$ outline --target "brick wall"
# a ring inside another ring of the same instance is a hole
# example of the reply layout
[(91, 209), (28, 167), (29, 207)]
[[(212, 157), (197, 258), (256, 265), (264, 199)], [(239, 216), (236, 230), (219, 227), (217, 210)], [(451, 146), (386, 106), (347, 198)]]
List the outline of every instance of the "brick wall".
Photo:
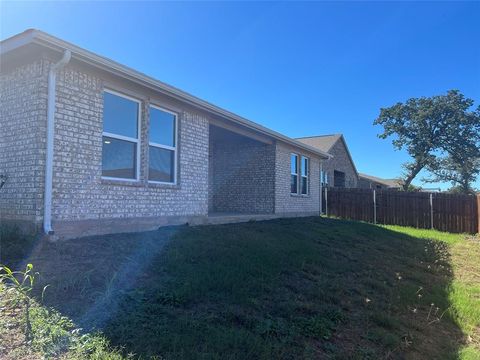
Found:
[[(101, 179), (102, 163), (103, 91), (105, 85), (112, 89), (112, 79), (70, 64), (58, 72), (55, 123), (52, 214), (54, 229), (63, 229), (73, 235), (115, 232), (117, 226), (124, 224), (124, 229), (137, 229), (152, 223), (166, 224), (164, 219), (170, 217), (185, 219), (191, 216), (205, 217), (209, 210), (228, 212), (294, 214), (319, 212), (318, 190), (319, 159), (312, 157), (310, 164), (310, 194), (306, 196), (290, 196), (290, 153), (295, 148), (277, 143), (270, 145), (251, 140), (213, 144), (209, 154), (209, 120), (204, 114), (180, 103), (176, 103), (179, 120), (178, 149), (178, 185), (151, 184), (147, 182), (148, 154), (149, 103), (155, 97), (155, 105), (161, 105), (162, 95), (143, 92), (139, 87), (130, 87), (126, 81), (122, 81), (123, 89), (129, 89), (142, 103), (141, 134), (141, 157), (139, 182), (126, 182)], [(45, 58), (28, 65), (23, 65), (8, 73), (2, 73), (0, 77), (1, 90), (0, 173), (7, 175), (9, 179), (0, 193), (0, 218), (5, 219), (25, 220), (39, 225), (43, 218), (43, 199), (46, 129), (47, 79), (50, 61)], [(111, 224), (104, 228), (91, 229), (96, 224)]]
[(47, 83), (48, 65), (41, 59), (30, 64), (21, 66), (12, 71), (0, 74), (0, 174), (7, 175), (7, 181), (0, 191), (0, 220), (23, 220), (35, 224), (41, 223), (43, 214), (43, 188), (44, 178), (46, 121), (47, 93)]
[(263, 143), (240, 136), (230, 136), (226, 139), (222, 138), (223, 131), (217, 132), (215, 136), (211, 136), (210, 155), (210, 200), (209, 208), (210, 212), (233, 212), (254, 214), (274, 212), (274, 166), (275, 146)]
[(83, 72), (71, 66), (68, 66), (58, 74), (55, 140), (53, 217), (54, 223), (60, 221), (137, 217), (153, 217), (199, 215), (207, 215), (207, 205), (208, 129), (208, 120), (201, 115), (184, 110), (179, 113), (179, 135), (178, 140), (179, 162), (178, 185), (151, 184), (146, 181), (146, 173), (148, 165), (148, 96), (138, 93), (139, 97), (142, 102), (141, 137), (141, 163), (140, 180), (136, 182), (124, 182), (102, 179), (101, 174), (102, 161), (103, 91), (103, 80), (95, 75)]
[(330, 149), (329, 154), (334, 156), (333, 158), (328, 160), (324, 160), (323, 165), (323, 171), (327, 172), (329, 186), (334, 186), (334, 170), (340, 171), (345, 173), (345, 187), (350, 188), (356, 188), (358, 181), (357, 175), (346, 149), (342, 141), (341, 140), (336, 142), (334, 146)]
[[(320, 194), (319, 185), (320, 159), (304, 153), (295, 148), (285, 144), (278, 142), (276, 146), (275, 167), (276, 178), (275, 191), (275, 213), (280, 215), (299, 214), (319, 214), (320, 208), (320, 203), (319, 198)], [(294, 195), (290, 193), (290, 177), (291, 173), (290, 160), (291, 152), (310, 159), (309, 195)]]

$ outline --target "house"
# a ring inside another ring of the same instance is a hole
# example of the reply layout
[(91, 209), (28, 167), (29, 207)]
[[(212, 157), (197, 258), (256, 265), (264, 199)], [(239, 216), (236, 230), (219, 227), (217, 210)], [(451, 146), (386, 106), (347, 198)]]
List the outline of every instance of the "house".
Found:
[(360, 172), (359, 177), (358, 187), (361, 188), (381, 190), (402, 190), (403, 181), (399, 179), (384, 179), (369, 175), (361, 173)]
[(330, 159), (323, 161), (322, 176), (324, 186), (330, 186), (344, 188), (356, 188), (358, 184), (358, 173), (343, 135), (341, 134), (336, 134), (332, 135), (324, 135), (307, 137), (297, 138), (298, 141), (316, 148), (331, 155)]
[(7, 179), (0, 192), (0, 214), (2, 221), (21, 223), (23, 228), (42, 229), (47, 233), (63, 238), (97, 234), (154, 229), (162, 225), (187, 223), (198, 224), (289, 216), (316, 215), (320, 213), (320, 162), (331, 157), (326, 152), (271, 130), (118, 63), (38, 30), (28, 30), (0, 42), (1, 69), (0, 82), (2, 93), (0, 104), (0, 174)]

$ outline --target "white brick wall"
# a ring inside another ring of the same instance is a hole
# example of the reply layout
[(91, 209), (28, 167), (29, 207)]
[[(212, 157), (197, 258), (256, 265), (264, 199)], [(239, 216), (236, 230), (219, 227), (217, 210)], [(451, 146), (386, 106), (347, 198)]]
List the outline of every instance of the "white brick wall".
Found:
[(24, 220), (37, 224), (41, 222), (43, 211), (43, 189), (45, 152), (47, 76), (46, 64), (41, 59), (30, 64), (19, 66), (14, 70), (0, 75), (0, 174), (7, 175), (7, 181), (0, 191), (0, 219)]
[[(57, 97), (56, 101), (53, 182), (53, 225), (72, 224), (79, 220), (85, 221), (79, 227), (91, 227), (97, 219), (102, 221), (128, 219), (153, 218), (203, 216), (208, 215), (209, 197), (209, 122), (206, 116), (187, 107), (180, 106), (179, 114), (178, 169), (178, 185), (149, 184), (146, 180), (146, 172), (148, 165), (148, 115), (149, 95), (140, 91), (139, 97), (142, 101), (141, 149), (140, 180), (135, 183), (101, 179), (102, 156), (103, 100), (104, 79), (98, 75), (82, 70), (74, 65), (68, 65), (57, 75)], [(0, 193), (0, 218), (5, 219), (27, 220), (39, 225), (43, 217), (43, 207), (47, 90), (47, 78), (50, 61), (43, 59), (0, 75), (1, 96), (0, 101), (0, 173), (6, 173), (9, 179)], [(228, 203), (235, 204), (237, 212), (272, 212), (281, 215), (319, 212), (319, 159), (310, 155), (310, 194), (306, 196), (291, 196), (290, 191), (290, 152), (304, 155), (296, 149), (279, 142), (248, 151), (239, 147), (236, 153), (248, 158), (253, 152), (257, 175), (251, 176), (249, 168), (241, 167), (241, 173), (236, 174), (235, 184), (245, 195), (245, 189), (252, 188), (252, 197), (243, 197), (240, 192), (236, 199), (226, 197)], [(232, 195), (225, 182), (222, 193)], [(67, 229), (75, 234), (75, 227)]]
[[(276, 148), (275, 170), (276, 174), (275, 195), (275, 213), (282, 215), (306, 213), (315, 213), (319, 214), (320, 208), (320, 202), (319, 198), (320, 194), (319, 183), (320, 159), (304, 153), (298, 149), (278, 142)], [(290, 179), (291, 173), (290, 158), (291, 153), (295, 153), (301, 156), (307, 156), (310, 160), (309, 193), (307, 196), (303, 195), (294, 195), (290, 193)]]
[(57, 95), (56, 134), (55, 138), (53, 219), (56, 221), (111, 218), (207, 215), (208, 133), (208, 120), (200, 115), (185, 111), (179, 114), (179, 185), (149, 184), (145, 178), (148, 149), (147, 131), (148, 127), (148, 100), (144, 101), (141, 131), (141, 165), (140, 180), (137, 184), (101, 179), (102, 149), (102, 131), (103, 87), (102, 80), (90, 74), (86, 74), (68, 65), (58, 76)]

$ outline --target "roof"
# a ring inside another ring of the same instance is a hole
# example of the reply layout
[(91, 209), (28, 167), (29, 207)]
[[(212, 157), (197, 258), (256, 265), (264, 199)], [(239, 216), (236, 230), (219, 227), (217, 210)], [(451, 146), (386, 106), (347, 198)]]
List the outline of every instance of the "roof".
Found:
[(347, 145), (346, 141), (343, 134), (338, 133), (340, 134), (321, 135), (305, 137), (297, 138), (295, 139), (303, 143), (316, 148), (324, 152), (329, 153), (335, 144), (341, 139), (354, 170), (358, 177), (358, 172), (350, 152)]
[(370, 181), (379, 183), (389, 187), (396, 188), (401, 187), (403, 183), (404, 182), (400, 179), (384, 179), (370, 175), (361, 173), (359, 173), (359, 177)]
[(219, 107), (172, 86), (144, 74), (105, 57), (101, 56), (58, 38), (36, 29), (30, 29), (0, 42), (0, 57), (13, 52), (28, 45), (33, 44), (61, 53), (67, 49), (71, 51), (72, 58), (95, 67), (153, 90), (169, 96), (226, 120), (268, 136), (272, 138), (301, 149), (325, 159), (330, 158), (332, 156), (319, 149), (298, 141)]
[(331, 149), (335, 144), (342, 136), (342, 134), (333, 134), (331, 135), (322, 135), (306, 137), (296, 138), (297, 140), (301, 142), (317, 148), (325, 152), (329, 152)]

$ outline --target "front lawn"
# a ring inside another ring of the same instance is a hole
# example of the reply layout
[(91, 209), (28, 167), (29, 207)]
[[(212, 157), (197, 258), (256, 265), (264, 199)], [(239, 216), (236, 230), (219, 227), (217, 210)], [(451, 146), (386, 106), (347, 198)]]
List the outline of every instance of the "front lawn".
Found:
[(70, 318), (85, 332), (99, 330), (95, 340), (116, 349), (124, 354), (134, 353), (136, 357), (175, 359), (379, 359), (480, 359), (480, 240), (472, 237), (398, 227), (383, 227), (362, 223), (313, 217), (216, 226), (168, 228), (153, 232), (92, 237), (53, 244), (40, 243), (28, 259), (41, 274), (38, 285), (50, 284), (45, 293), (44, 307), (53, 307), (61, 314)]

